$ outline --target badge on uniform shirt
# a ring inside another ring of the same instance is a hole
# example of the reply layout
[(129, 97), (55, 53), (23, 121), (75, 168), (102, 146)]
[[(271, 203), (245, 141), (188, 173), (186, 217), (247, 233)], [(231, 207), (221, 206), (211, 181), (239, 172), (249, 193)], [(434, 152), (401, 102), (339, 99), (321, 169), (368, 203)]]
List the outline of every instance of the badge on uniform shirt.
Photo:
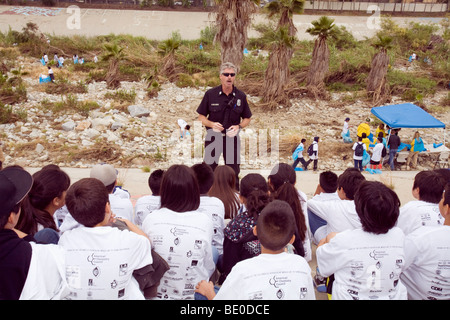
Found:
[(241, 99), (238, 99), (237, 102), (237, 106), (240, 107), (241, 105)]

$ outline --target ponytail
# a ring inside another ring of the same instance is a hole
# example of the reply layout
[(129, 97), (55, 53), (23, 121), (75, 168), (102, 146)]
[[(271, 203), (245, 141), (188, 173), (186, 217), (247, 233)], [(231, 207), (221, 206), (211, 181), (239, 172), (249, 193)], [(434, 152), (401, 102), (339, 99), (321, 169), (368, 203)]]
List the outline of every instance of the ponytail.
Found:
[(273, 199), (282, 200), (288, 203), (292, 209), (294, 213), (297, 228), (299, 237), (302, 242), (305, 240), (307, 231), (305, 215), (302, 208), (300, 201), (298, 192), (294, 185), (292, 185), (288, 180), (284, 184), (279, 187), (273, 195)]
[(247, 215), (256, 219), (258, 218), (259, 214), (264, 208), (271, 200), (271, 199), (267, 192), (257, 189), (257, 190), (253, 191), (248, 195), (246, 199), (246, 203)]

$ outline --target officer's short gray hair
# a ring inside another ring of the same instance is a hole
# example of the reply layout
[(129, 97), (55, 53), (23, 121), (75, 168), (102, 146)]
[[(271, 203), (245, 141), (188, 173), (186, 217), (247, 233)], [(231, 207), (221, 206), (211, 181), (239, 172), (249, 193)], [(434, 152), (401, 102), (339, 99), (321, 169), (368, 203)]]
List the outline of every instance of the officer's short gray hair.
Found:
[(237, 72), (237, 68), (236, 67), (233, 63), (229, 62), (227, 62), (223, 63), (220, 67), (220, 74), (222, 74), (222, 72), (226, 69), (233, 69), (235, 73)]

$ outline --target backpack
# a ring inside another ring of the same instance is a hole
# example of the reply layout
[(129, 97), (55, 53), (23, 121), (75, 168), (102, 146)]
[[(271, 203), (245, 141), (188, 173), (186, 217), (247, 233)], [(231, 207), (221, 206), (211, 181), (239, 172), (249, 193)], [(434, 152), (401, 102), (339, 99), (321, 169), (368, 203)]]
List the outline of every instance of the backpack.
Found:
[(357, 143), (357, 146), (355, 148), (355, 156), (363, 156), (364, 150), (363, 144), (361, 143)]
[(381, 154), (382, 158), (383, 158), (387, 155), (387, 151), (385, 146), (383, 145), (382, 153)]
[(307, 150), (308, 156), (312, 156), (314, 152), (313, 149), (313, 144), (310, 144), (310, 145)]

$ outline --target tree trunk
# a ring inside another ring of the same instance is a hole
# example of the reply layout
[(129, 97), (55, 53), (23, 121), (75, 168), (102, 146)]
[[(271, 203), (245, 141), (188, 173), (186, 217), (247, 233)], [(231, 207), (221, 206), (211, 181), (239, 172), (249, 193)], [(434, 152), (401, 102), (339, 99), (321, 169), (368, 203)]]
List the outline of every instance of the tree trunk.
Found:
[(307, 80), (307, 85), (308, 91), (316, 97), (319, 95), (325, 95), (324, 80), (329, 68), (329, 56), (330, 54), (328, 46), (324, 37), (320, 37), (315, 40), (315, 46), (314, 46), (311, 64), (308, 71)]
[(170, 80), (173, 80), (175, 75), (176, 75), (175, 64), (175, 57), (174, 53), (170, 53), (164, 58), (163, 63), (163, 67), (161, 73), (165, 76)]
[(263, 88), (263, 100), (269, 105), (270, 109), (274, 109), (277, 105), (281, 104), (285, 106), (289, 105), (289, 99), (285, 92), (285, 87), (288, 83), (290, 75), (289, 64), (293, 50), (283, 45), (278, 45), (270, 54), (268, 66), (265, 74)]
[(368, 76), (367, 81), (367, 87), (366, 87), (368, 94), (372, 97), (374, 102), (379, 102), (382, 97), (386, 94), (386, 76), (388, 68), (389, 62), (389, 57), (385, 49), (381, 49), (373, 58), (371, 64), (371, 69)]
[(106, 79), (107, 87), (110, 89), (115, 89), (119, 87), (120, 85), (120, 81), (118, 80), (119, 66), (119, 62), (116, 58), (112, 58), (110, 62), (108, 70), (106, 75)]
[(218, 29), (215, 40), (220, 42), (221, 46), (221, 59), (222, 63), (227, 62), (231, 62), (239, 69), (243, 59), (243, 53), (248, 37), (248, 30), (247, 30), (251, 23), (250, 16), (256, 12), (256, 6), (251, 0), (225, 0), (222, 4), (218, 6), (218, 10), (216, 18), (216, 22)]

